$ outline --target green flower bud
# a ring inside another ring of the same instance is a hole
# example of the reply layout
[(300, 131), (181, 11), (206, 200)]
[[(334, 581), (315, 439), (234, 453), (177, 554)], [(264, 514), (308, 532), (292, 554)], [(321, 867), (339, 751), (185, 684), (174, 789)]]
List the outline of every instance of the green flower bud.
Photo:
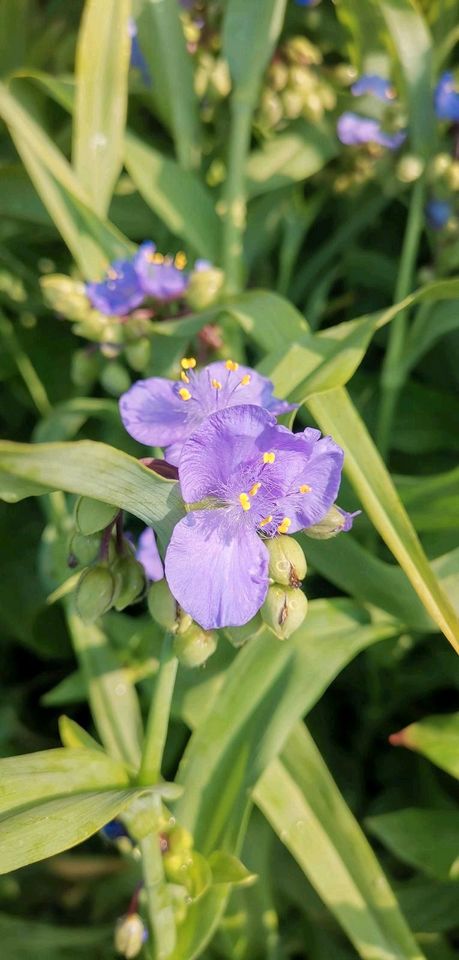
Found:
[(129, 344), (125, 349), (126, 358), (130, 366), (137, 372), (142, 372), (147, 366), (150, 359), (151, 351), (151, 345), (150, 341), (147, 337), (143, 337), (135, 343)]
[(115, 577), (117, 586), (116, 595), (114, 606), (117, 611), (120, 611), (140, 598), (144, 592), (146, 583), (144, 569), (142, 565), (132, 556), (124, 556), (118, 558), (112, 566), (112, 572)]
[(174, 639), (174, 652), (182, 666), (193, 668), (203, 665), (215, 651), (217, 646), (217, 641), (215, 633), (205, 631), (196, 624), (192, 624), (184, 633), (177, 633)]
[(304, 553), (300, 545), (291, 537), (285, 535), (267, 540), (265, 544), (269, 553), (269, 577), (277, 583), (283, 585), (297, 588), (306, 575), (307, 565)]
[(282, 91), (287, 84), (289, 76), (288, 66), (280, 60), (275, 60), (271, 65), (269, 69), (268, 78), (270, 86), (276, 91)]
[(176, 630), (178, 615), (177, 603), (171, 592), (165, 579), (163, 579), (151, 584), (147, 597), (149, 611), (153, 619), (161, 626), (168, 630)]
[(290, 119), (298, 118), (301, 114), (303, 107), (303, 99), (300, 93), (287, 88), (281, 95), (284, 116)]
[(332, 506), (324, 518), (317, 524), (304, 529), (304, 534), (312, 539), (325, 540), (332, 538), (339, 534), (343, 529), (345, 523), (345, 519), (338, 507)]
[(107, 566), (99, 564), (88, 568), (81, 575), (76, 592), (76, 609), (78, 614), (84, 621), (89, 623), (95, 621), (110, 609), (115, 595), (116, 584), (115, 579)]
[(283, 116), (283, 106), (280, 98), (277, 94), (267, 90), (263, 95), (261, 101), (259, 114), (261, 123), (265, 125), (269, 129), (276, 126), (281, 120)]
[(300, 589), (285, 587), (276, 584), (269, 587), (266, 599), (261, 609), (261, 615), (265, 623), (275, 634), (279, 639), (286, 640), (300, 627), (304, 620), (307, 612), (308, 602), (306, 596)]
[(89, 536), (105, 529), (109, 524), (113, 523), (119, 511), (118, 507), (87, 497), (80, 497), (77, 502), (75, 510), (75, 519), (78, 530), (85, 536)]
[(245, 645), (246, 642), (256, 635), (263, 625), (259, 612), (246, 624), (239, 627), (230, 627), (225, 629), (225, 634), (232, 646), (237, 649)]
[(69, 552), (76, 560), (79, 566), (87, 566), (95, 561), (99, 555), (101, 539), (100, 535), (94, 534), (89, 536), (85, 536), (79, 532), (75, 532), (69, 542)]
[(201, 270), (197, 270), (191, 273), (189, 285), (187, 289), (185, 299), (192, 309), (197, 311), (205, 309), (213, 304), (217, 299), (223, 285), (224, 279), (223, 271), (217, 268), (211, 267), (209, 269)]
[(187, 854), (193, 847), (193, 838), (191, 833), (183, 827), (179, 825), (175, 825), (167, 835), (168, 847), (168, 851), (172, 854), (176, 855), (183, 854)]
[(91, 311), (91, 306), (86, 295), (84, 283), (74, 280), (68, 276), (57, 274), (53, 274), (40, 278), (40, 284), (44, 299), (49, 307), (70, 321), (84, 321)]
[(424, 168), (424, 163), (421, 157), (411, 154), (407, 154), (399, 160), (396, 169), (396, 175), (399, 180), (404, 183), (410, 183), (416, 181), (422, 175)]
[(98, 378), (101, 362), (100, 354), (94, 350), (90, 353), (84, 349), (82, 350), (77, 350), (73, 355), (71, 363), (71, 377), (72, 381), (75, 385), (84, 389), (92, 387)]
[(104, 366), (100, 378), (100, 382), (106, 391), (113, 396), (118, 397), (123, 393), (127, 391), (131, 385), (131, 379), (127, 370), (122, 364), (115, 361), (112, 361)]
[(292, 63), (309, 65), (310, 64), (319, 65), (322, 61), (322, 56), (319, 49), (303, 36), (296, 36), (289, 39), (285, 44), (284, 49), (288, 59)]
[(134, 960), (140, 953), (147, 936), (147, 932), (141, 917), (136, 913), (131, 913), (119, 919), (116, 926), (114, 942), (115, 950), (127, 960)]

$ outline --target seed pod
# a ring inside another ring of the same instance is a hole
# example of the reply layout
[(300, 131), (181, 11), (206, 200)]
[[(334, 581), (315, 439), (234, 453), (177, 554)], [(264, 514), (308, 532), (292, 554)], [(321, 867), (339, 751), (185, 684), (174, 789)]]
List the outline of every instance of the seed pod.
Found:
[(75, 510), (75, 518), (77, 527), (80, 533), (86, 536), (96, 533), (105, 529), (108, 525), (114, 521), (119, 511), (118, 507), (96, 500), (86, 497), (80, 497), (77, 502)]
[(285, 587), (275, 584), (269, 587), (266, 599), (261, 609), (261, 615), (265, 623), (275, 634), (280, 640), (286, 640), (300, 627), (304, 620), (307, 612), (308, 602), (306, 596), (301, 590), (289, 587)]
[(324, 540), (332, 538), (339, 534), (343, 529), (345, 525), (345, 518), (340, 510), (336, 506), (332, 506), (327, 514), (319, 523), (304, 529), (305, 535), (313, 539)]
[(101, 539), (100, 534), (93, 534), (89, 536), (85, 536), (77, 531), (72, 536), (69, 543), (69, 554), (75, 558), (76, 562), (74, 565), (87, 566), (95, 561), (99, 555)]
[(148, 592), (147, 599), (149, 611), (153, 619), (161, 626), (168, 630), (174, 630), (177, 625), (178, 614), (176, 601), (171, 592), (165, 579), (152, 583)]
[(116, 926), (114, 941), (115, 950), (127, 960), (134, 960), (139, 954), (148, 935), (144, 924), (138, 913), (130, 913), (119, 919)]
[(146, 583), (143, 566), (132, 556), (124, 556), (118, 558), (112, 566), (112, 572), (115, 577), (117, 585), (116, 595), (114, 605), (116, 610), (120, 611), (140, 598), (144, 591)]
[(84, 621), (89, 623), (96, 620), (111, 608), (115, 593), (115, 579), (107, 566), (103, 564), (98, 564), (86, 569), (81, 575), (76, 592), (76, 608), (79, 615)]
[(265, 541), (269, 554), (269, 577), (277, 583), (295, 588), (299, 587), (306, 574), (307, 566), (305, 555), (300, 545), (291, 537), (285, 535)]
[(174, 652), (182, 666), (193, 668), (203, 665), (211, 655), (215, 652), (217, 645), (217, 641), (215, 633), (205, 631), (196, 624), (192, 624), (184, 633), (177, 633), (174, 639)]

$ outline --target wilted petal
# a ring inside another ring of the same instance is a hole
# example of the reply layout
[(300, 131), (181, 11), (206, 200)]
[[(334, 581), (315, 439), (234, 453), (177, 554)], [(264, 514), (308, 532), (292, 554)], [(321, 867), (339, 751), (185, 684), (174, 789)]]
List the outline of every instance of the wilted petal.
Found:
[(243, 625), (251, 619), (263, 604), (268, 588), (268, 552), (262, 541), (249, 526), (237, 523), (231, 510), (219, 509), (191, 512), (175, 526), (166, 555), (165, 564), (166, 578), (172, 593), (179, 604), (204, 629)]

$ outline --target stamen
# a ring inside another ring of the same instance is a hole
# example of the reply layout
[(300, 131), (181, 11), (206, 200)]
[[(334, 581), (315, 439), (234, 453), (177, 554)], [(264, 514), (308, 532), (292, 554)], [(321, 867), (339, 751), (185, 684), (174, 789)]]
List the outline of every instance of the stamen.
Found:
[(291, 519), (287, 517), (285, 517), (279, 525), (277, 529), (277, 532), (282, 534), (287, 533), (288, 530), (291, 525)]
[(266, 526), (267, 524), (271, 523), (273, 518), (272, 515), (268, 515), (267, 517), (260, 521), (259, 526), (262, 527)]
[(305, 494), (311, 492), (312, 490), (311, 486), (307, 484), (301, 484), (299, 488), (299, 492), (303, 494)]
[(247, 511), (251, 509), (251, 503), (250, 503), (248, 495), (245, 493), (241, 493), (239, 496), (239, 500), (243, 510)]
[(266, 452), (264, 453), (263, 454), (263, 461), (265, 464), (269, 463), (271, 464), (275, 462), (276, 456), (274, 452)]
[(188, 358), (184, 357), (181, 361), (181, 366), (183, 370), (194, 369), (196, 366), (196, 360), (193, 356)]
[(240, 384), (241, 386), (245, 386), (249, 384), (251, 380), (251, 375), (249, 374), (245, 374), (241, 379)]
[(164, 263), (164, 256), (160, 253), (158, 252), (148, 253), (146, 259), (150, 262), (156, 264), (160, 264)]
[(113, 280), (118, 279), (119, 275), (117, 271), (111, 267), (109, 267), (107, 271), (107, 275), (108, 279)]
[(178, 392), (178, 393), (182, 400), (187, 401), (191, 399), (191, 393), (185, 388), (181, 388)]
[(187, 262), (187, 257), (183, 251), (179, 251), (175, 256), (174, 263), (177, 269), (182, 270), (186, 266)]
[(187, 383), (191, 382), (189, 378), (183, 369), (180, 374), (180, 375), (182, 382)]
[(238, 370), (239, 366), (238, 362), (233, 361), (230, 359), (228, 359), (225, 364), (227, 370), (234, 372)]
[(221, 382), (215, 379), (212, 379), (211, 382), (211, 386), (218, 390), (222, 389), (222, 385)]
[(249, 491), (250, 496), (255, 496), (262, 485), (260, 482), (256, 482)]

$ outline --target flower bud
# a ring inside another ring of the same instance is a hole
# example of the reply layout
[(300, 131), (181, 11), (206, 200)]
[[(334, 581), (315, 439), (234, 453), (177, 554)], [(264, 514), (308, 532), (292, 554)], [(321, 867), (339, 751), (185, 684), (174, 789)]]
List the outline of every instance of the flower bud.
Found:
[(119, 612), (140, 598), (144, 591), (146, 584), (144, 570), (143, 566), (132, 556), (122, 556), (117, 559), (112, 567), (112, 572), (115, 577), (117, 587), (114, 607)]
[(113, 361), (104, 366), (100, 376), (100, 383), (108, 393), (115, 397), (118, 397), (129, 389), (131, 385), (131, 379), (127, 370), (123, 364)]
[(229, 627), (225, 629), (225, 634), (230, 643), (237, 649), (243, 646), (256, 635), (263, 625), (260, 615), (258, 613), (247, 623), (238, 627)]
[(128, 345), (125, 350), (126, 358), (130, 366), (137, 372), (142, 372), (147, 366), (150, 359), (151, 351), (151, 342), (147, 337), (143, 337), (136, 342)]
[(149, 611), (153, 619), (161, 626), (168, 630), (172, 630), (176, 629), (178, 616), (177, 604), (164, 578), (151, 584), (147, 597)]
[(302, 64), (314, 64), (319, 65), (322, 61), (322, 56), (320, 50), (307, 39), (303, 36), (296, 36), (289, 38), (285, 45), (285, 51), (287, 56), (291, 63)]
[(210, 266), (209, 269), (194, 270), (191, 274), (190, 279), (185, 298), (187, 302), (193, 310), (202, 310), (212, 305), (216, 300), (222, 288), (224, 280), (224, 274), (220, 269)]
[(53, 274), (40, 278), (40, 284), (44, 299), (48, 306), (63, 317), (72, 321), (83, 321), (91, 311), (91, 306), (87, 297), (84, 283), (75, 280), (65, 275)]
[(95, 561), (99, 554), (101, 541), (101, 537), (97, 534), (93, 534), (89, 536), (85, 536), (79, 532), (75, 532), (71, 538), (69, 544), (69, 552), (76, 560), (76, 565), (87, 566)]
[(103, 564), (98, 564), (86, 569), (81, 575), (76, 592), (76, 610), (81, 619), (88, 623), (96, 620), (110, 609), (114, 598), (116, 585), (115, 579), (107, 566)]
[(396, 175), (399, 180), (404, 183), (410, 183), (416, 181), (421, 175), (423, 173), (424, 165), (422, 158), (411, 154), (407, 154), (399, 160), (396, 169)]
[(280, 60), (274, 60), (270, 67), (268, 77), (270, 86), (276, 91), (282, 91), (287, 84), (289, 76), (288, 66)]
[(304, 593), (299, 589), (274, 584), (269, 587), (266, 599), (261, 609), (261, 615), (265, 623), (275, 634), (280, 640), (286, 640), (302, 625), (307, 612), (308, 602)]
[(81, 388), (85, 389), (89, 389), (93, 386), (97, 379), (100, 371), (101, 359), (99, 353), (93, 349), (91, 353), (84, 349), (76, 351), (73, 355), (71, 362), (71, 377), (72, 383)]
[(285, 535), (268, 540), (265, 544), (269, 553), (269, 577), (276, 583), (287, 586), (297, 588), (306, 575), (307, 565), (304, 553), (300, 545), (291, 537)]
[(174, 652), (182, 666), (189, 668), (193, 668), (203, 665), (211, 655), (215, 652), (217, 645), (216, 635), (212, 632), (206, 632), (196, 624), (192, 624), (184, 633), (177, 633), (174, 639)]
[(75, 520), (79, 532), (85, 536), (89, 536), (105, 529), (109, 524), (113, 523), (119, 511), (118, 507), (90, 498), (82, 496), (78, 499), (75, 510)]
[(118, 920), (115, 931), (114, 945), (116, 951), (128, 960), (132, 960), (138, 956), (147, 937), (147, 931), (141, 917), (136, 913), (132, 913), (126, 915)]
[(304, 529), (305, 535), (313, 539), (324, 540), (329, 539), (334, 537), (344, 530), (346, 523), (346, 516), (334, 504), (323, 519), (319, 523)]

